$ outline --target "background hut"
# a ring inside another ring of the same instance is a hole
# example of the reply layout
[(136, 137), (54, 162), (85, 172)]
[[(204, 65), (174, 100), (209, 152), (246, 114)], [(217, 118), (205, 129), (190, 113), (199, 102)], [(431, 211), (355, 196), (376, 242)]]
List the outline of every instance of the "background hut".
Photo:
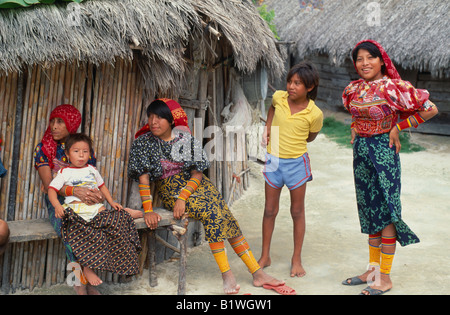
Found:
[(317, 65), (321, 73), (321, 80), (317, 102), (320, 107), (335, 110), (342, 110), (341, 94), (344, 88), (350, 81), (358, 78), (350, 58), (351, 51), (356, 43), (363, 39), (370, 38), (380, 42), (389, 54), (404, 79), (410, 81), (415, 87), (428, 89), (431, 94), (431, 99), (439, 108), (439, 115), (428, 123), (418, 127), (417, 131), (450, 135), (450, 43), (448, 39), (450, 34), (450, 5), (450, 1), (430, 0), (423, 1), (407, 0), (355, 1), (347, 0), (324, 0), (321, 4), (322, 9), (305, 10), (299, 2), (318, 2), (314, 1), (284, 0), (265, 0), (264, 3), (275, 12), (275, 22), (280, 40), (295, 42), (289, 46), (292, 64), (304, 59), (309, 59)]
[[(216, 159), (208, 174), (230, 203), (239, 196), (246, 184), (245, 177), (246, 163), (245, 142), (238, 142), (235, 134), (219, 136), (219, 132), (203, 137), (204, 128), (215, 125), (220, 131), (226, 122), (221, 115), (223, 108), (231, 103), (241, 75), (253, 72), (261, 64), (274, 76), (280, 76), (284, 69), (271, 32), (250, 2), (237, 0), (193, 0), (173, 1), (149, 0), (93, 1), (79, 3), (57, 3), (53, 5), (36, 5), (29, 8), (0, 9), (0, 137), (2, 141), (0, 157), (9, 173), (0, 181), (0, 218), (10, 221), (27, 220), (47, 217), (38, 175), (33, 166), (33, 150), (44, 133), (51, 110), (59, 104), (71, 103), (81, 111), (83, 120), (80, 130), (93, 138), (99, 169), (114, 199), (126, 206), (141, 206), (132, 203), (133, 185), (127, 177), (128, 152), (135, 133), (145, 122), (145, 108), (155, 96), (177, 98), (189, 116), (189, 123), (197, 138), (218, 148), (225, 148), (224, 153), (233, 155), (243, 151), (244, 160)], [(0, 258), (0, 282), (4, 292), (64, 282), (66, 274), (66, 260), (60, 240), (44, 240), (12, 244), (4, 256)], [(110, 275), (102, 275), (106, 281), (119, 281)]]

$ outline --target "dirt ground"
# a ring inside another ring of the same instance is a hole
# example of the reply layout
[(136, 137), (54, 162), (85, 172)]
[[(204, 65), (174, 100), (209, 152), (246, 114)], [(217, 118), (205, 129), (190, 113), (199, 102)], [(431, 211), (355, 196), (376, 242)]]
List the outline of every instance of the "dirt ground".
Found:
[[(360, 233), (352, 174), (352, 150), (341, 147), (321, 134), (308, 148), (314, 180), (307, 184), (306, 207), (306, 233), (302, 258), (307, 274), (304, 278), (293, 278), (289, 277), (292, 248), (292, 222), (289, 212), (290, 201), (288, 189), (283, 189), (280, 208), (272, 243), (272, 265), (264, 271), (284, 281), (301, 295), (356, 295), (363, 289), (364, 285), (352, 287), (341, 285), (343, 279), (363, 273), (368, 263), (367, 237)], [(450, 234), (448, 227), (450, 216), (450, 137), (446, 137), (412, 134), (412, 140), (428, 149), (422, 152), (401, 154), (402, 170), (402, 191), (403, 219), (420, 238), (421, 243), (404, 247), (398, 246), (391, 274), (394, 287), (387, 295), (411, 295), (450, 294), (450, 274), (448, 266), (450, 259)], [(232, 210), (258, 260), (261, 248), (261, 226), (264, 204), (264, 182), (261, 164), (252, 161), (250, 177), (251, 181), (250, 187), (239, 200), (232, 205)], [(221, 277), (208, 245), (204, 244), (198, 247), (189, 249), (187, 269), (187, 295), (223, 295)], [(149, 287), (147, 269), (142, 277), (128, 284), (113, 285), (103, 284), (98, 289), (103, 294), (130, 294), (173, 295), (177, 292), (178, 260), (157, 264), (159, 285), (153, 288)], [(253, 287), (251, 277), (244, 265), (227, 244), (231, 267), (241, 287), (240, 294), (272, 295), (276, 292)], [(72, 288), (62, 285), (46, 289), (35, 289), (31, 294), (73, 294)], [(15, 294), (30, 294), (29, 291)]]

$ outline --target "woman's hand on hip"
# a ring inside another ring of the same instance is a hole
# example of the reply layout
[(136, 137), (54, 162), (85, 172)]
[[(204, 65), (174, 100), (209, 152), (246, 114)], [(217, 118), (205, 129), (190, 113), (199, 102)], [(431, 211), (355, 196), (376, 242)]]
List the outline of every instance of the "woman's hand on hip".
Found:
[(396, 126), (394, 126), (391, 130), (389, 136), (389, 147), (392, 148), (393, 144), (396, 148), (396, 153), (397, 155), (400, 151), (401, 147), (399, 136), (400, 131), (398, 130)]

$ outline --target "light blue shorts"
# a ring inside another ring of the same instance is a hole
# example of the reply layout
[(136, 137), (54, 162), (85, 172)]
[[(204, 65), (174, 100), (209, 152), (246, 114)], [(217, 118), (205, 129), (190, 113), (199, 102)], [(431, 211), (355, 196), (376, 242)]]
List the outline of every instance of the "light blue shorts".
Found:
[(285, 185), (291, 190), (295, 189), (312, 180), (312, 176), (309, 156), (307, 152), (298, 158), (294, 159), (285, 159), (276, 157), (266, 152), (266, 160), (263, 172), (266, 183), (272, 187), (277, 189), (281, 189)]

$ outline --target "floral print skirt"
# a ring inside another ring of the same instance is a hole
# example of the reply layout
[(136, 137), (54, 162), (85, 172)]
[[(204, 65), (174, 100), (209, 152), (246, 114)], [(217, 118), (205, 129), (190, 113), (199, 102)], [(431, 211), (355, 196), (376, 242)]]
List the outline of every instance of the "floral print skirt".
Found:
[(400, 199), (401, 185), (401, 168), (399, 155), (395, 153), (395, 147), (389, 148), (389, 133), (384, 134), (371, 137), (356, 137), (353, 150), (353, 165), (356, 196), (359, 216), (361, 228), (361, 232), (367, 234), (376, 234), (393, 222), (397, 232), (397, 239), (401, 246), (405, 246), (419, 242), (419, 238), (415, 235), (402, 219), (401, 214), (401, 203)]
[[(234, 217), (217, 189), (204, 174), (201, 183), (197, 189), (186, 201), (186, 211), (190, 217), (202, 222), (205, 232), (205, 238), (207, 242), (211, 243), (223, 241), (227, 239), (236, 237), (242, 234), (237, 221)], [(169, 210), (172, 210), (179, 194), (183, 190), (186, 185), (188, 180), (181, 173), (156, 181), (156, 186), (164, 207)]]

